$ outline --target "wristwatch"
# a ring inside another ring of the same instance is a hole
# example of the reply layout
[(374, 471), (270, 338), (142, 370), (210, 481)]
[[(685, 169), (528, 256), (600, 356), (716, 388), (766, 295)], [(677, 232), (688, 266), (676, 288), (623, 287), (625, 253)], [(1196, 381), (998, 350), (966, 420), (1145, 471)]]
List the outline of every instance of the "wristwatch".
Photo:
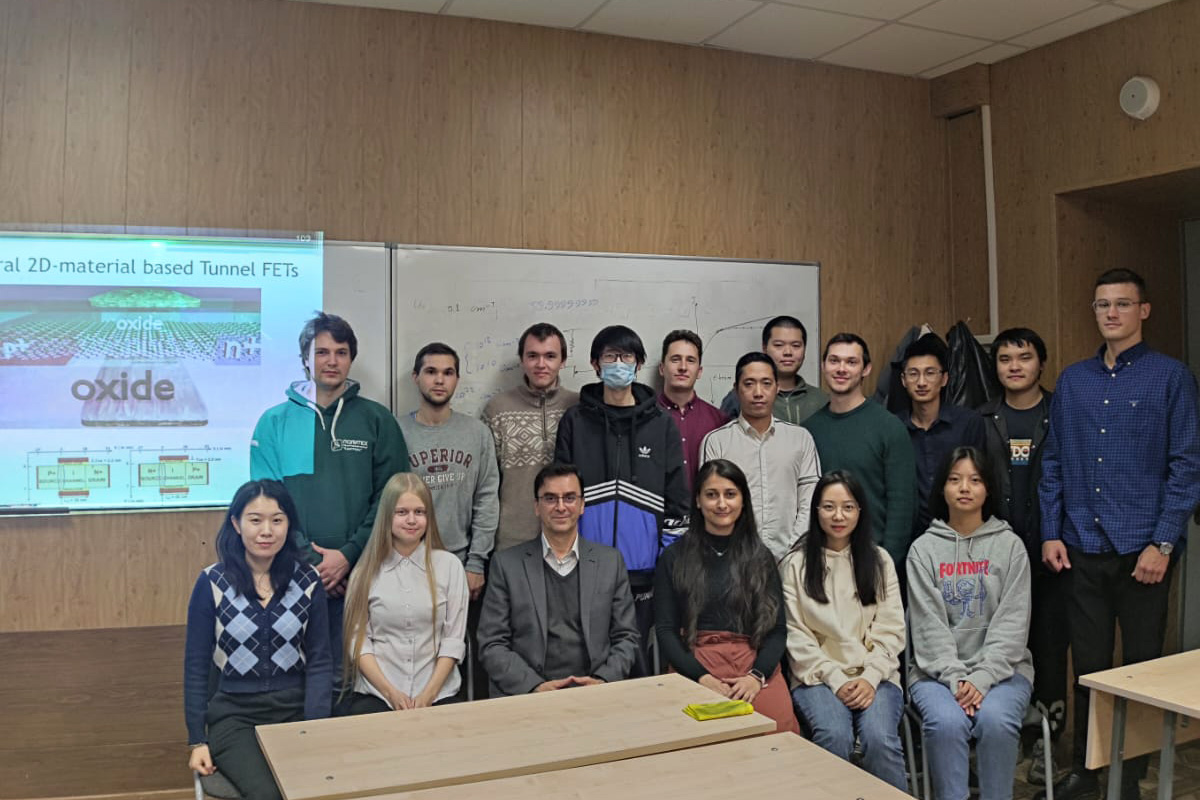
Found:
[(751, 669), (747, 674), (760, 682), (762, 687), (765, 688), (768, 682), (766, 676), (759, 670), (755, 669)]
[(1172, 553), (1174, 548), (1174, 544), (1170, 542), (1159, 542), (1155, 543), (1159, 552), (1164, 556), (1170, 556)]

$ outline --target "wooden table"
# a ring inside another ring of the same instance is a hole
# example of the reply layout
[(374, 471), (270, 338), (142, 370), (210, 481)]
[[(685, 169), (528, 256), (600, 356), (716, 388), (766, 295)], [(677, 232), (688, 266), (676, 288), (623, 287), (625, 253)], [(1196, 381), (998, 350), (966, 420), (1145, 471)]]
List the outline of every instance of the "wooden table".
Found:
[(699, 723), (682, 712), (684, 705), (722, 700), (716, 693), (679, 675), (672, 674), (600, 685), (399, 712), (327, 719), (258, 727), (257, 736), (285, 800), (318, 800), (372, 795), (557, 770), (719, 742), (775, 731), (775, 721), (757, 714)]
[(1079, 683), (1091, 690), (1089, 713), (1086, 765), (1090, 770), (1109, 764), (1108, 800), (1119, 800), (1122, 760), (1161, 749), (1162, 755), (1159, 776), (1158, 800), (1169, 800), (1172, 790), (1175, 743), (1200, 738), (1200, 726), (1191, 721), (1200, 718), (1200, 649), (1082, 676)]
[(810, 800), (911, 800), (910, 796), (794, 734), (783, 734), (745, 739), (638, 758), (471, 784), (434, 788), (407, 793), (378, 796), (371, 800), (526, 800), (533, 798), (569, 797), (573, 800), (723, 800), (733, 797), (801, 797)]

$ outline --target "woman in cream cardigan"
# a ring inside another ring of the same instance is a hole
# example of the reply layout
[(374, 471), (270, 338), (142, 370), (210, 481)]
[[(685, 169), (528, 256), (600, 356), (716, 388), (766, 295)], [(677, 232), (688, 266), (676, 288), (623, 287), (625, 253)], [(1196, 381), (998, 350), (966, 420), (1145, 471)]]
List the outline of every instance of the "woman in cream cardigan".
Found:
[(792, 674), (792, 700), (799, 715), (816, 744), (848, 760), (857, 738), (862, 744), (864, 769), (903, 791), (908, 791), (898, 727), (904, 709), (898, 661), (905, 644), (904, 615), (896, 571), (886, 551), (874, 544), (865, 493), (851, 474), (836, 470), (822, 477), (814, 491), (809, 530), (780, 564), (787, 623), (787, 652)]

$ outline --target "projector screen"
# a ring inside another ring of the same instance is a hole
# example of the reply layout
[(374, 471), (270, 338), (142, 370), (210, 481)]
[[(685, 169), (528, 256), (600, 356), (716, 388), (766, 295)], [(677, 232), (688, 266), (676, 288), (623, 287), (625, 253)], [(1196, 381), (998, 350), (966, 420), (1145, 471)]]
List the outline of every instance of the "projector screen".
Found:
[(63, 234), (0, 233), (0, 511), (80, 510), (222, 506), (247, 477), (250, 434), (261, 411), (283, 398), (283, 388), (301, 376), (295, 339), (303, 322), (322, 306), (323, 250), (320, 234), (301, 234), (291, 238), (222, 238)]

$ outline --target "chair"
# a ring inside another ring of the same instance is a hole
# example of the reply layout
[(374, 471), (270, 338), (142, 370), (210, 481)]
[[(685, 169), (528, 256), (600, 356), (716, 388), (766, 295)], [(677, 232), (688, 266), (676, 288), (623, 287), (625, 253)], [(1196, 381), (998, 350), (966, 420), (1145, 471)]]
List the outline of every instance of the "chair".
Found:
[[(914, 798), (919, 796), (926, 800), (932, 800), (931, 776), (929, 770), (927, 750), (923, 728), (919, 712), (905, 690), (905, 718), (910, 728), (914, 722), (920, 734), (922, 766), (920, 795), (916, 794), (918, 781), (915, 771), (915, 760), (912, 753), (911, 742), (911, 730), (908, 733), (910, 741), (905, 743), (909, 750), (910, 770), (910, 784)], [(1039, 705), (1034, 705), (1041, 719), (1044, 764), (1045, 768), (1045, 800), (1054, 800), (1053, 787), (1054, 777), (1052, 763), (1052, 746), (1049, 720)], [(907, 663), (912, 663), (912, 643), (910, 635), (906, 640), (905, 656)], [(909, 616), (906, 609), (905, 616), (906, 631), (911, 631)]]
[(197, 772), (193, 772), (195, 800), (206, 800), (206, 798), (216, 798), (220, 800), (241, 800), (241, 796), (237, 789), (220, 771), (208, 776), (202, 776)]

